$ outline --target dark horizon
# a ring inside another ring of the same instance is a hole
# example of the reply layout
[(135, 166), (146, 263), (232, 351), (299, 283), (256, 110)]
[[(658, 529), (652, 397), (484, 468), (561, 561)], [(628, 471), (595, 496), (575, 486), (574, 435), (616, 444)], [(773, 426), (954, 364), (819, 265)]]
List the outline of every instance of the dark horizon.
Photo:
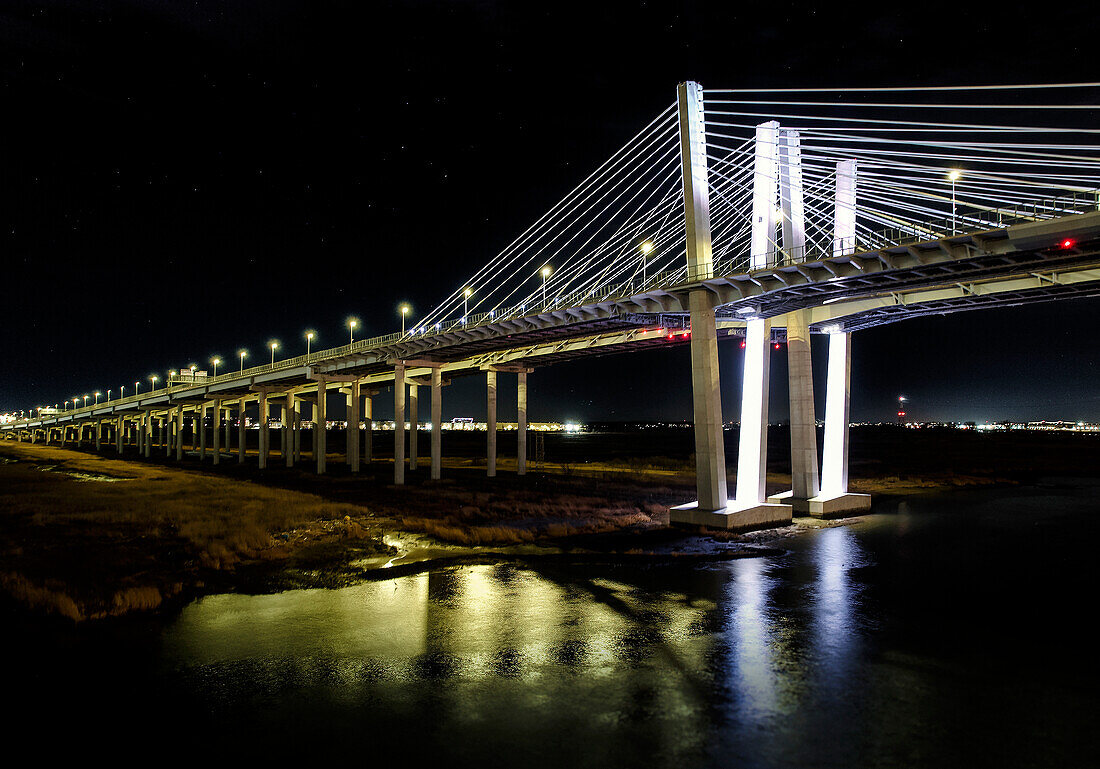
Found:
[[(344, 343), (348, 316), (361, 318), (360, 338), (399, 329), (398, 304), (407, 300), (417, 313), (433, 306), (675, 98), (675, 83), (691, 78), (710, 86), (754, 87), (1056, 82), (1089, 79), (1087, 73), (1064, 71), (1067, 57), (1087, 55), (1097, 24), (1068, 9), (1045, 9), (1026, 43), (1005, 56), (960, 56), (959, 34), (1005, 39), (1019, 37), (1015, 14), (956, 8), (858, 18), (786, 4), (757, 12), (698, 2), (675, 10), (642, 3), (597, 8), (563, 5), (515, 8), (489, 3), (266, 3), (208, 4), (179, 11), (169, 3), (105, 1), (12, 3), (0, 15), (2, 90), (10, 118), (0, 130), (7, 152), (1, 159), (7, 319), (0, 352), (0, 411), (20, 410), (118, 386), (220, 355), (230, 368), (240, 347), (262, 363), (268, 339), (281, 339), (280, 357), (303, 353), (307, 328), (318, 332), (313, 350)], [(903, 393), (914, 421), (1100, 420), (1100, 393), (1095, 390), (1097, 299), (921, 319), (859, 332), (853, 339), (852, 421), (890, 421)], [(686, 346), (540, 368), (530, 378), (530, 418), (535, 421), (684, 420), (692, 414)], [(472, 377), (457, 380), (444, 394), (444, 418), (484, 414), (484, 382)], [(737, 420), (740, 379), (737, 344), (722, 343), (724, 418)], [(784, 351), (772, 355), (771, 422), (787, 415)], [(502, 420), (515, 405), (508, 378), (500, 386)], [(822, 392), (824, 346), (815, 340), (815, 383)], [(392, 412), (392, 402), (378, 398), (379, 419)]]

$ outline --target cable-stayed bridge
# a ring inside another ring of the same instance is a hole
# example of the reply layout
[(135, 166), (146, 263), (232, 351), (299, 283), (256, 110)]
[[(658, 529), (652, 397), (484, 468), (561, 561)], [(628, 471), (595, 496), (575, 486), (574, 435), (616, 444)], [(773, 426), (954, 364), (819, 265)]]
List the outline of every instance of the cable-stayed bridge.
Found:
[[(440, 422), (443, 385), (457, 375), (484, 374), (487, 382), (488, 473), (496, 475), (496, 394), (499, 373), (516, 374), (518, 390), (518, 472), (526, 472), (526, 380), (537, 367), (572, 359), (677, 343), (691, 345), (699, 502), (673, 511), (673, 521), (728, 527), (767, 525), (790, 518), (793, 508), (821, 515), (867, 507), (869, 499), (847, 493), (847, 432), (852, 332), (919, 316), (1100, 295), (1100, 129), (1093, 127), (1100, 84), (767, 91), (705, 90), (690, 81), (679, 86), (677, 99), (481, 269), (455, 281), (455, 291), (403, 331), (211, 377), (175, 371), (161, 388), (73, 408), (45, 409), (0, 427), (9, 437), (113, 444), (119, 453), (131, 444), (148, 457), (154, 444), (180, 459), (187, 439), (216, 465), (234, 448), (231, 423), (237, 422), (236, 460), (245, 461), (245, 409), (260, 416), (259, 465), (266, 468), (273, 452), (267, 418), (277, 406), (282, 424), (280, 452), (288, 467), (301, 459), (302, 403), (310, 403), (315, 423), (326, 424), (329, 391), (344, 393), (349, 423), (371, 422), (373, 397), (392, 385), (398, 424), (407, 417), (413, 440), (395, 429), (394, 482), (405, 483), (406, 461), (415, 469), (420, 386), (430, 388), (431, 478), (441, 477)], [(790, 376), (793, 490), (769, 501), (764, 489), (770, 345), (786, 342)], [(726, 482), (716, 342), (736, 336), (745, 348), (736, 489), (731, 499)], [(819, 461), (809, 342), (811, 332), (830, 335), (824, 450)], [(371, 431), (348, 430), (345, 457), (354, 472), (373, 455)], [(312, 458), (319, 473), (326, 470), (326, 430), (313, 430)]]

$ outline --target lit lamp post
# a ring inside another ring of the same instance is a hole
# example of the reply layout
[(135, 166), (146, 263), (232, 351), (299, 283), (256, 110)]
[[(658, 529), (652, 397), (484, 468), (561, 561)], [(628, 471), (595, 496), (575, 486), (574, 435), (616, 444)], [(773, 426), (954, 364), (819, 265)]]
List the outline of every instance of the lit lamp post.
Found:
[(402, 336), (406, 335), (405, 334), (406, 324), (406, 316), (409, 312), (411, 308), (406, 304), (402, 304), (400, 307), (400, 311), (402, 322)]
[(348, 322), (350, 337), (349, 343), (354, 343), (354, 331), (358, 324), (358, 321), (355, 319), (349, 319)]
[(307, 332), (305, 336), (307, 340), (307, 358), (310, 354), (311, 342), (314, 336), (314, 332)]
[(271, 365), (273, 368), (275, 352), (278, 346), (278, 342), (273, 341), (270, 343), (271, 355)]
[(139, 389), (140, 383), (139, 381), (135, 381), (134, 385), (135, 387), (135, 394), (139, 394)]
[(642, 285), (643, 291), (645, 286), (647, 277), (647, 265), (648, 257), (654, 247), (653, 242), (646, 240), (641, 247), (642, 257), (641, 261), (642, 265), (642, 274), (643, 276)]
[(247, 354), (247, 350), (242, 349), (238, 352), (240, 359), (240, 371), (243, 375), (243, 362), (248, 353)]
[(194, 382), (195, 376), (195, 372), (197, 369), (197, 365), (193, 364), (189, 366), (189, 367), (192, 379), (192, 382)]
[(120, 389), (120, 399), (124, 399), (125, 397), (125, 386), (121, 386)]
[(86, 409), (87, 404), (87, 400), (88, 400), (90, 396), (86, 394), (83, 398), (84, 402), (83, 405)]
[(95, 391), (97, 392), (94, 392), (94, 400), (93, 405), (96, 406), (98, 405), (98, 398), (99, 398), (101, 394), (99, 391)]
[(466, 325), (468, 321), (468, 301), (472, 294), (472, 290), (469, 288), (464, 288), (464, 303), (463, 324)]
[(107, 402), (109, 403), (111, 400), (111, 395), (112, 391), (110, 388), (107, 392)]
[(215, 379), (217, 376), (217, 368), (221, 361), (219, 357), (213, 357), (211, 361), (213, 368), (213, 375)]
[(958, 169), (953, 169), (949, 172), (948, 177), (951, 182), (951, 213), (952, 235), (956, 235), (956, 181), (960, 178), (961, 174)]
[(155, 390), (155, 385), (158, 380), (158, 378), (156, 375), (152, 375), (148, 378), (150, 378), (151, 386), (151, 391)]
[(547, 280), (552, 271), (551, 266), (547, 265), (541, 268), (542, 284), (542, 288), (543, 308), (545, 309), (547, 298), (546, 294)]

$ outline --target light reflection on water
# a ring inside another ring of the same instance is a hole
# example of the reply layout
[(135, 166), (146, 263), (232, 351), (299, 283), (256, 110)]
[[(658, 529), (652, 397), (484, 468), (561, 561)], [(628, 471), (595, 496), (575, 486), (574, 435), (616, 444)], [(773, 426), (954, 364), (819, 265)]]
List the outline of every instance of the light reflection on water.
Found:
[[(1090, 709), (1069, 678), (1046, 694), (1052, 678), (1065, 674), (1058, 656), (1042, 650), (1050, 635), (1016, 614), (1040, 603), (1020, 592), (1003, 606), (991, 602), (982, 574), (1010, 574), (1036, 531), (1023, 514), (1013, 529), (978, 504), (972, 517), (911, 513), (870, 517), (854, 526), (821, 529), (788, 541), (788, 555), (697, 566), (680, 562), (648, 567), (483, 565), (451, 568), (334, 590), (295, 591), (267, 596), (220, 595), (194, 602), (162, 632), (160, 654), (165, 681), (201, 705), (222, 737), (292, 730), (326, 737), (311, 749), (344, 753), (369, 733), (374, 757), (403, 760), (409, 749), (447, 755), (450, 765), (559, 765), (818, 766), (971, 765), (992, 757), (1042, 766), (1048, 758), (1076, 755), (1075, 725)], [(1003, 648), (1008, 627), (1044, 667), (1021, 666), (1019, 650)], [(1044, 567), (1026, 578), (1028, 590), (1049, 591), (1053, 572)], [(1092, 502), (1061, 501), (1067, 516), (1091, 511)], [(1039, 721), (1046, 736), (1039, 751), (1027, 736)], [(993, 535), (993, 545), (972, 549), (973, 538)]]

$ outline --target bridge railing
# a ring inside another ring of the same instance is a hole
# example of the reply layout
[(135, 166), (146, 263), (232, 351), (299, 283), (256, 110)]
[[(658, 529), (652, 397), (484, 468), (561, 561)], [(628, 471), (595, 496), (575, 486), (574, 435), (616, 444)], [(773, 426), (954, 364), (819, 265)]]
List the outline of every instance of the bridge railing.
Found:
[(642, 280), (619, 281), (548, 296), (545, 302), (525, 303), (440, 322), (429, 326), (415, 326), (405, 331), (375, 336), (337, 347), (221, 374), (198, 381), (177, 377), (160, 388), (88, 406), (8, 423), (17, 426), (42, 418), (89, 416), (106, 407), (130, 407), (155, 395), (159, 396), (296, 368), (351, 355), (360, 354), (398, 343), (590, 304), (628, 299), (661, 288), (673, 288), (725, 275), (821, 260), (837, 254), (924, 242), (957, 235), (1003, 228), (1017, 224), (1100, 210), (1098, 193), (1079, 191), (1064, 196), (1023, 205), (981, 210), (962, 210), (954, 216), (907, 223), (903, 226), (882, 229), (860, 236), (857, 242), (836, 242), (828, 249), (812, 245), (797, 249), (778, 249), (756, 257), (741, 255), (715, 261), (712, 270), (697, 274), (684, 267), (653, 274)]

